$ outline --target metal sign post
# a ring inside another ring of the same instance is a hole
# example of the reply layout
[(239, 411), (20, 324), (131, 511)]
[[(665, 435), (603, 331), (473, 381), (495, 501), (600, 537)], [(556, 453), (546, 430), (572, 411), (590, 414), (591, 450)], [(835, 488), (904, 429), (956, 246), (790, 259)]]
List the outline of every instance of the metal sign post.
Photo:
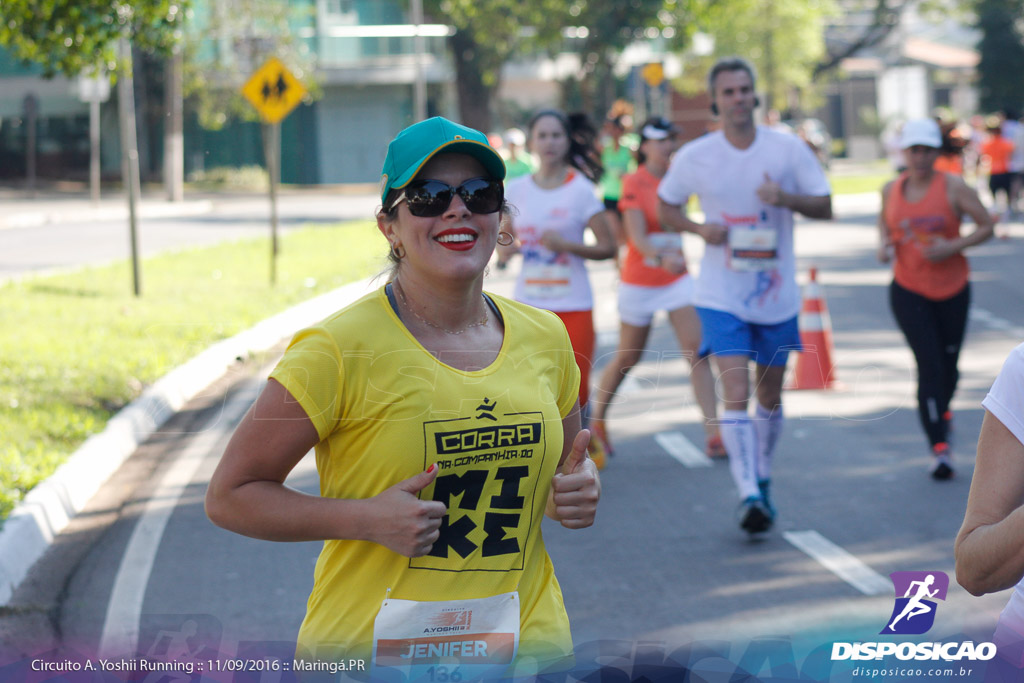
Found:
[(90, 136), (90, 195), (94, 205), (100, 201), (100, 104), (109, 100), (110, 90), (110, 80), (102, 70), (92, 77), (80, 76), (77, 82), (78, 97), (80, 101), (89, 103), (90, 107), (89, 124)]
[(37, 181), (36, 175), (37, 147), (37, 123), (39, 107), (39, 99), (35, 94), (31, 93), (25, 96), (23, 103), (23, 111), (27, 123), (26, 130), (26, 187), (30, 197), (35, 197)]
[(277, 273), (276, 262), (279, 251), (278, 242), (278, 223), (277, 188), (280, 178), (280, 121), (298, 105), (307, 92), (305, 88), (278, 58), (271, 57), (249, 79), (242, 88), (241, 92), (258, 111), (263, 121), (263, 143), (270, 184), (269, 192), (271, 221), (271, 249), (270, 282), (275, 285)]

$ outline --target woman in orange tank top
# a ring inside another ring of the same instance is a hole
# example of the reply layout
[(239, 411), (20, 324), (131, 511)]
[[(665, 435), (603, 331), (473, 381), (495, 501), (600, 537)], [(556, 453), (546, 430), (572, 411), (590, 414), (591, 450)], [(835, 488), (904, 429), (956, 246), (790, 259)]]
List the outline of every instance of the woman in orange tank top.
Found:
[[(988, 239), (993, 235), (993, 221), (974, 190), (969, 188), (960, 177), (935, 170), (934, 166), (943, 143), (936, 121), (923, 119), (905, 123), (899, 144), (906, 158), (906, 171), (882, 189), (882, 211), (879, 218), (880, 246), (878, 256), (881, 262), (894, 261), (894, 279), (890, 287), (890, 304), (895, 318), (914, 354), (918, 372), (918, 413), (933, 454), (930, 471), (934, 479), (948, 479), (954, 474), (948, 443), (950, 415), (949, 406), (958, 381), (958, 358), (965, 331), (970, 297), (967, 262), (962, 251)], [(960, 235), (961, 217), (966, 214), (972, 218), (976, 229), (965, 237)]]

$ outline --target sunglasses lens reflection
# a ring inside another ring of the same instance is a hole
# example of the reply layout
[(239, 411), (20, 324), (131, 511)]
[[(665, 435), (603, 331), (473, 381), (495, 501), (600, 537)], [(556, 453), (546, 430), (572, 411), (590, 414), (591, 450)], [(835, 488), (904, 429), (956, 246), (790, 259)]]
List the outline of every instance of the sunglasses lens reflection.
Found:
[(495, 213), (500, 210), (503, 199), (503, 187), (500, 181), (477, 178), (465, 181), (457, 188), (440, 181), (432, 180), (418, 181), (410, 184), (404, 191), (410, 212), (417, 217), (435, 217), (445, 213), (456, 192), (471, 212), (479, 214)]

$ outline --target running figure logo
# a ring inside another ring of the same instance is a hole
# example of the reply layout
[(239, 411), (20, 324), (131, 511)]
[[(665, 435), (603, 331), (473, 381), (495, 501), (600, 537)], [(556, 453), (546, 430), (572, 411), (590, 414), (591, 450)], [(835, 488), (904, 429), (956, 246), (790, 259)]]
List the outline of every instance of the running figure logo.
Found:
[(894, 608), (887, 625), (880, 633), (885, 634), (917, 635), (926, 633), (932, 626), (934, 622), (937, 604), (935, 600), (945, 600), (949, 582), (948, 576), (941, 571), (894, 572), (890, 576), (894, 585), (896, 598)]
[(496, 407), (496, 401), (492, 402), (487, 398), (485, 397), (480, 405), (475, 409), (479, 411), (476, 417), (478, 419), (487, 419), (493, 421), (497, 421), (497, 418), (493, 414)]

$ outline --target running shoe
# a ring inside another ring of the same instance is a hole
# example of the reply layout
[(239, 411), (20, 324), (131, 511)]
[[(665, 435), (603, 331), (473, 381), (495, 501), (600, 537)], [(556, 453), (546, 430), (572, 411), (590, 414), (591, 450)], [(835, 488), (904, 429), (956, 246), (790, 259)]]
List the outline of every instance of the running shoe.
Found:
[(706, 438), (706, 455), (710, 458), (723, 458), (728, 456), (721, 438), (720, 434), (715, 434)]
[(604, 452), (608, 457), (612, 457), (614, 453), (612, 446), (607, 436), (606, 428), (604, 419), (591, 419), (588, 427), (592, 435), (591, 443), (598, 440)]
[(601, 440), (596, 438), (591, 438), (588, 448), (588, 453), (591, 460), (593, 460), (595, 465), (599, 471), (604, 469), (606, 465), (606, 453), (601, 443)]
[(929, 469), (930, 475), (937, 480), (947, 480), (953, 477), (954, 471), (952, 464), (950, 448), (947, 443), (939, 443), (932, 447), (933, 455), (933, 459)]
[(760, 496), (750, 496), (741, 503), (739, 510), (739, 527), (750, 534), (765, 533), (773, 526), (773, 516)]
[(773, 519), (777, 516), (777, 511), (771, 500), (770, 493), (770, 479), (762, 479), (758, 481), (758, 486), (764, 504)]

